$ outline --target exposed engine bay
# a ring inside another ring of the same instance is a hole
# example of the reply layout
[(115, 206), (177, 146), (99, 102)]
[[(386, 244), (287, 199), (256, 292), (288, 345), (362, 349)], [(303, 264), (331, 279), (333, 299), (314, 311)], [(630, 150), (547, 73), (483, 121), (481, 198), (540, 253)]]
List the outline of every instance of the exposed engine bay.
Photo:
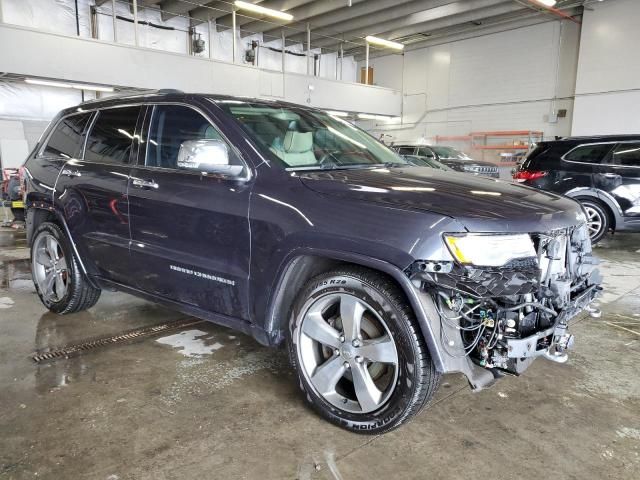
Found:
[(562, 363), (568, 359), (567, 350), (573, 345), (573, 337), (568, 330), (568, 321), (585, 309), (597, 316), (597, 310), (590, 305), (600, 292), (601, 278), (597, 268), (598, 259), (593, 256), (586, 225), (578, 226), (531, 236), (537, 257), (515, 259), (502, 267), (481, 267), (450, 262), (415, 262), (407, 272), (414, 283), (420, 281), (425, 292), (432, 296), (436, 310), (440, 317), (440, 343), (446, 355), (457, 358), (468, 357), (474, 364), (491, 370), (496, 377), (503, 373), (519, 374), (527, 368), (534, 358), (540, 356)]

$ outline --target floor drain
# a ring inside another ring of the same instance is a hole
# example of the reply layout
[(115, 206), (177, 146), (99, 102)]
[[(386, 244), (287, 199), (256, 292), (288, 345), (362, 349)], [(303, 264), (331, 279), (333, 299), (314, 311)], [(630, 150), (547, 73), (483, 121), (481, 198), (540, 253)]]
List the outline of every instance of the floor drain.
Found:
[(45, 361), (71, 357), (88, 351), (107, 346), (122, 344), (175, 329), (193, 326), (205, 322), (204, 320), (189, 318), (185, 318), (159, 324), (135, 329), (107, 337), (102, 337), (86, 340), (80, 343), (74, 344), (59, 348), (55, 348), (44, 351), (35, 352), (31, 357), (37, 364)]

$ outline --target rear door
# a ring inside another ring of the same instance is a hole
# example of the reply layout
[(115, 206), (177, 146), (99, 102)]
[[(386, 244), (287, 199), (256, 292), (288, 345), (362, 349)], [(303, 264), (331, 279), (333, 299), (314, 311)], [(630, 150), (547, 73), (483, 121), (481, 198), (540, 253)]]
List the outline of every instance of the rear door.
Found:
[(137, 167), (132, 171), (129, 194), (132, 241), (131, 248), (136, 284), (139, 289), (159, 296), (221, 314), (248, 319), (247, 307), (250, 245), (250, 236), (248, 218), (250, 187), (249, 181), (191, 171), (177, 167), (177, 157), (182, 143), (189, 140), (220, 139), (227, 143), (234, 163), (243, 164), (239, 154), (223, 137), (213, 123), (203, 112), (182, 104), (158, 104), (149, 107), (146, 115), (144, 136)]
[(81, 159), (70, 159), (65, 163), (55, 187), (55, 203), (62, 209), (71, 233), (87, 269), (95, 275), (124, 284), (129, 284), (129, 245), (130, 237), (128, 217), (127, 186), (133, 156), (135, 132), (142, 106), (123, 106), (102, 109), (96, 112), (86, 135), (84, 155)]
[(602, 179), (600, 189), (614, 197), (621, 209), (625, 217), (640, 220), (640, 142), (626, 142), (622, 143), (618, 143), (613, 150), (601, 175)]

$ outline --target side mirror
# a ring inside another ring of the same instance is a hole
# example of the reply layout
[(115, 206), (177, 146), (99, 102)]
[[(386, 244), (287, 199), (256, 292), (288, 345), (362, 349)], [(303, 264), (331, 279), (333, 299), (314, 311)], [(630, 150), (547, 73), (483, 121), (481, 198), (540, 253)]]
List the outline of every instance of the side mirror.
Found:
[(212, 173), (223, 174), (231, 176), (237, 176), (241, 174), (243, 170), (243, 165), (230, 165), (230, 160), (229, 149), (226, 143), (217, 139), (203, 139), (199, 140), (191, 140), (183, 142), (180, 147), (178, 155), (177, 164), (178, 168), (206, 173)]

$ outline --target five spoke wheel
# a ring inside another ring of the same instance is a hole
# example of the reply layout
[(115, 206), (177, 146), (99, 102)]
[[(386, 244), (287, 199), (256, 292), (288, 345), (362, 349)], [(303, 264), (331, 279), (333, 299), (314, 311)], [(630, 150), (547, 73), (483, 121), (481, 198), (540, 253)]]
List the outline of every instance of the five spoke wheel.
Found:
[(32, 260), (34, 277), (43, 298), (50, 302), (60, 302), (64, 297), (68, 289), (69, 278), (68, 265), (62, 249), (56, 238), (52, 235), (48, 233), (44, 233), (35, 238), (34, 253)]
[(385, 322), (368, 303), (350, 294), (344, 293), (333, 293), (314, 300), (308, 307), (300, 324), (298, 335), (298, 354), (305, 374), (318, 394), (337, 408), (356, 413), (367, 413), (378, 409), (389, 399), (395, 387), (398, 373), (398, 355), (395, 343)]

